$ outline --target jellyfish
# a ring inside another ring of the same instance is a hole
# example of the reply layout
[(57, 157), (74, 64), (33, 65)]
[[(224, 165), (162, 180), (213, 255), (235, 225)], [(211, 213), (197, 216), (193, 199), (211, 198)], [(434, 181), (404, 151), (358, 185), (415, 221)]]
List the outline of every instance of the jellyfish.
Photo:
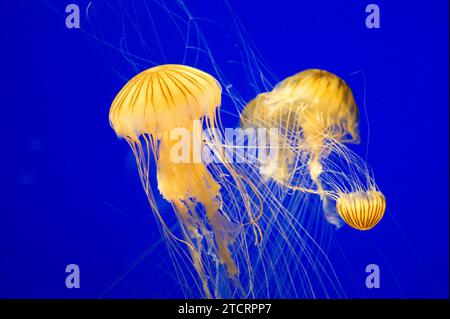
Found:
[(365, 192), (355, 192), (348, 194), (341, 194), (336, 203), (338, 213), (347, 224), (352, 227), (359, 230), (368, 230), (372, 228), (380, 221), (384, 214), (386, 204), (384, 196), (381, 192), (372, 190)]
[[(216, 281), (220, 280), (207, 259), (213, 260), (216, 267), (223, 265), (228, 278), (237, 285), (239, 269), (230, 246), (246, 224), (258, 228), (249, 205), (236, 202), (249, 202), (246, 193), (248, 187), (231, 165), (226, 163), (220, 167), (212, 163), (209, 168), (198, 150), (203, 148), (205, 141), (201, 133), (204, 128), (217, 133), (217, 122), (216, 113), (221, 103), (221, 87), (214, 77), (205, 72), (189, 66), (172, 64), (157, 66), (146, 70), (133, 77), (120, 91), (112, 103), (109, 115), (110, 123), (116, 134), (127, 141), (135, 155), (140, 178), (152, 209), (160, 223), (166, 236), (188, 247), (191, 262), (195, 269), (206, 297), (219, 297), (220, 293), (214, 286)], [(182, 236), (175, 236), (165, 221), (165, 216), (158, 208), (151, 185), (150, 169), (152, 160), (156, 169), (158, 190), (163, 198), (171, 203), (181, 229)], [(187, 140), (188, 158), (182, 161), (176, 160), (180, 141), (175, 137), (177, 132), (187, 132), (191, 138)], [(249, 212), (247, 223), (238, 215), (239, 210)], [(224, 203), (223, 194), (232, 193), (234, 198)], [(227, 175), (232, 177), (233, 183), (223, 178), (225, 169)]]
[[(276, 168), (265, 177), (274, 181), (285, 190), (293, 190), (320, 195), (326, 219), (331, 223), (339, 227), (342, 219), (351, 226), (358, 229), (366, 229), (375, 226), (383, 215), (385, 207), (385, 199), (375, 183), (372, 172), (365, 162), (346, 147), (348, 143), (359, 143), (360, 139), (358, 130), (359, 112), (350, 88), (341, 78), (327, 71), (315, 69), (308, 69), (287, 78), (274, 87), (272, 91), (259, 94), (244, 109), (241, 116), (241, 126), (249, 127), (277, 128), (279, 136), (278, 155), (270, 164)], [(332, 205), (333, 201), (337, 203), (337, 207)]]

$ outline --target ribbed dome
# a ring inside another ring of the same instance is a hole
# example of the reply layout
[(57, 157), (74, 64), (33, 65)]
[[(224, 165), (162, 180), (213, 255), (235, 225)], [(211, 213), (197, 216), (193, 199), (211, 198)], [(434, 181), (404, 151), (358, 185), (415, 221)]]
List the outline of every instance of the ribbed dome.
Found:
[(207, 73), (189, 66), (170, 64), (151, 68), (142, 72), (131, 79), (117, 95), (112, 104), (109, 117), (111, 126), (119, 136), (137, 138), (142, 134), (157, 134), (178, 127), (191, 127), (193, 120), (197, 120), (205, 116), (213, 117), (216, 107), (220, 106), (221, 100), (221, 88), (216, 79)]
[(350, 226), (359, 230), (367, 230), (373, 228), (380, 221), (384, 214), (386, 206), (385, 197), (380, 191), (368, 191), (366, 192), (360, 191), (347, 194), (341, 194), (337, 201), (336, 206), (338, 212), (342, 219)]

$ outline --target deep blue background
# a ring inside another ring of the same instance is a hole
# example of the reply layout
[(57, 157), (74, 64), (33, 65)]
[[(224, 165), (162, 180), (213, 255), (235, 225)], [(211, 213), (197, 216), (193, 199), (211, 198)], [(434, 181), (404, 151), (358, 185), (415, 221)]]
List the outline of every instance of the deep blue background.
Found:
[[(84, 16), (88, 1), (71, 1), (80, 5), (82, 30), (67, 30), (64, 22), (66, 1), (2, 1), (0, 5), (1, 138), (0, 219), (0, 297), (180, 297), (181, 292), (175, 282), (170, 262), (140, 185), (128, 145), (117, 139), (108, 122), (109, 106), (115, 95), (134, 72), (124, 57), (92, 37), (94, 33), (110, 43), (119, 43), (121, 30), (112, 16), (101, 11), (102, 4), (94, 0), (89, 14), (97, 32)], [(363, 114), (367, 113), (370, 124), (369, 162), (387, 199), (389, 213), (372, 232), (362, 233), (345, 227), (335, 233), (336, 241), (347, 257), (347, 261), (335, 263), (349, 297), (448, 297), (449, 267), (448, 144), (448, 1), (251, 1), (229, 0), (230, 4), (252, 43), (279, 79), (313, 66), (326, 69), (341, 75), (352, 87)], [(230, 15), (223, 11), (223, 0), (211, 1), (185, 1), (195, 16), (213, 20), (203, 24), (206, 35), (211, 38), (213, 52), (224, 73), (234, 68), (232, 63), (225, 63), (232, 54), (229, 45), (235, 40), (224, 31), (214, 33), (213, 22), (226, 25), (231, 24)], [(163, 55), (171, 62), (181, 62), (174, 32), (174, 23), (155, 13), (154, 20), (159, 34), (166, 42)], [(381, 30), (365, 29), (365, 6), (372, 2), (379, 3), (381, 10)], [(369, 290), (364, 287), (365, 265), (377, 263), (381, 270), (381, 289)], [(65, 265), (77, 263), (81, 269), (81, 289), (65, 289)], [(244, 85), (250, 80), (236, 72), (230, 72), (234, 84), (242, 83), (244, 98), (249, 99), (255, 94)], [(364, 141), (368, 140), (368, 128), (362, 116), (361, 130)], [(143, 1), (125, 1), (142, 12)], [(353, 149), (363, 157), (367, 143)], [(148, 1), (151, 12), (161, 10), (155, 2)], [(150, 58), (157, 63), (164, 63), (161, 53)], [(366, 78), (366, 107), (364, 111), (364, 73)], [(155, 41), (148, 39), (150, 52), (156, 48)], [(119, 7), (119, 1), (109, 1), (111, 7)], [(331, 249), (330, 259), (341, 256)], [(151, 30), (149, 25), (140, 25), (141, 29)], [(151, 66), (142, 64), (137, 69)]]

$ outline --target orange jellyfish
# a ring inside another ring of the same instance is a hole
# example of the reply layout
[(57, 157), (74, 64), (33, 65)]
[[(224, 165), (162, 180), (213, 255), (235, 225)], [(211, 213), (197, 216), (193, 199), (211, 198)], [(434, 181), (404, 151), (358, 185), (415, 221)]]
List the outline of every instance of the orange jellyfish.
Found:
[[(270, 92), (261, 93), (244, 108), (241, 118), (242, 127), (260, 127), (271, 128), (276, 127), (279, 131), (279, 154), (272, 165), (276, 168), (268, 177), (286, 189), (296, 190), (320, 195), (328, 222), (338, 226), (340, 221), (338, 214), (351, 226), (359, 225), (363, 228), (373, 227), (383, 216), (385, 205), (384, 196), (379, 192), (366, 164), (343, 145), (347, 143), (358, 143), (360, 139), (358, 129), (359, 113), (351, 89), (341, 78), (327, 71), (315, 69), (309, 69), (287, 78), (281, 82)], [(350, 222), (357, 218), (366, 218), (371, 214), (368, 210), (376, 207), (377, 213), (371, 215), (371, 222), (360, 221), (361, 224)], [(337, 215), (336, 209), (330, 206), (329, 198), (338, 202)], [(343, 164), (345, 168), (339, 167), (338, 163)], [(312, 180), (312, 186), (308, 181)]]
[[(243, 182), (230, 165), (224, 165), (234, 180), (232, 184), (224, 182), (219, 168), (213, 167), (208, 168), (197, 151), (203, 147), (204, 140), (201, 135), (203, 126), (214, 132), (217, 128), (216, 111), (221, 103), (221, 88), (215, 78), (200, 70), (184, 65), (162, 65), (145, 70), (130, 80), (121, 90), (113, 101), (109, 114), (110, 124), (118, 136), (124, 138), (131, 147), (136, 159), (142, 184), (152, 209), (157, 216), (167, 237), (186, 244), (191, 255), (190, 259), (201, 281), (201, 287), (206, 297), (219, 297), (220, 294), (215, 286), (216, 275), (206, 258), (217, 261), (215, 268), (224, 265), (226, 274), (232, 281), (236, 281), (239, 270), (230, 247), (243, 225), (242, 218), (237, 217), (238, 205), (232, 206), (236, 199), (224, 203), (221, 190), (237, 188), (237, 193), (246, 201), (246, 191)], [(164, 221), (164, 217), (158, 209), (151, 187), (149, 172), (153, 160), (157, 170), (157, 184), (162, 197), (171, 203), (181, 228), (182, 238), (174, 235)], [(179, 141), (173, 137), (180, 132), (187, 132), (192, 138), (187, 142), (188, 158), (182, 161), (176, 160), (179, 148)], [(257, 227), (251, 215), (251, 223)], [(193, 137), (200, 133), (199, 138)]]
[(336, 203), (337, 210), (342, 219), (350, 226), (359, 230), (367, 230), (372, 228), (380, 221), (384, 214), (386, 204), (384, 196), (380, 191), (368, 191), (366, 192), (356, 192), (348, 194), (341, 194)]

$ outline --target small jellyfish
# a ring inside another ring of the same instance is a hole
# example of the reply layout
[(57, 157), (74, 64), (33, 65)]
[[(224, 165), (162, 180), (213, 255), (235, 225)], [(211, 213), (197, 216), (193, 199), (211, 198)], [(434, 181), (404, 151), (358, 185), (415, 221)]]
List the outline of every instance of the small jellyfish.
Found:
[[(272, 166), (277, 166), (268, 177), (285, 189), (296, 190), (320, 195), (327, 220), (336, 226), (340, 226), (341, 222), (335, 209), (330, 204), (330, 200), (337, 200), (340, 194), (349, 194), (357, 192), (377, 192), (377, 188), (366, 164), (343, 145), (349, 143), (358, 143), (360, 139), (358, 129), (359, 113), (351, 89), (341, 78), (327, 71), (315, 69), (309, 69), (287, 78), (274, 87), (272, 91), (260, 94), (245, 107), (241, 116), (241, 124), (244, 128), (251, 127), (277, 128), (279, 136), (278, 156)], [(313, 185), (308, 182), (306, 172)], [(338, 167), (338, 162), (346, 167)]]
[(350, 226), (359, 230), (368, 230), (374, 227), (381, 219), (384, 215), (386, 204), (384, 195), (378, 191), (361, 191), (347, 194), (344, 193), (339, 196), (336, 202), (336, 207), (339, 214), (344, 221)]
[[(192, 263), (196, 270), (206, 297), (219, 296), (214, 286), (214, 267), (224, 265), (229, 278), (234, 279), (240, 272), (229, 247), (235, 239), (242, 226), (241, 220), (231, 217), (241, 208), (236, 205), (231, 207), (236, 199), (224, 204), (221, 189), (236, 189), (245, 201), (246, 192), (243, 182), (230, 165), (226, 165), (228, 175), (234, 178), (234, 183), (224, 181), (219, 167), (209, 169), (195, 150), (203, 147), (204, 138), (192, 139), (189, 145), (190, 155), (188, 161), (174, 162), (178, 141), (173, 138), (173, 132), (181, 129), (193, 136), (205, 126), (210, 130), (215, 131), (217, 125), (216, 110), (221, 104), (221, 87), (211, 75), (195, 68), (183, 65), (162, 65), (145, 70), (130, 80), (121, 90), (113, 101), (109, 114), (110, 123), (117, 135), (127, 141), (135, 155), (142, 184), (149, 200), (150, 205), (161, 223), (163, 230), (168, 237), (184, 243), (189, 249)], [(174, 235), (164, 221), (164, 217), (158, 209), (151, 186), (149, 173), (152, 160), (156, 167), (158, 188), (163, 198), (171, 203), (181, 228), (182, 239)], [(208, 266), (207, 258), (217, 261), (217, 265), (213, 267)], [(255, 220), (251, 217), (250, 225)]]

